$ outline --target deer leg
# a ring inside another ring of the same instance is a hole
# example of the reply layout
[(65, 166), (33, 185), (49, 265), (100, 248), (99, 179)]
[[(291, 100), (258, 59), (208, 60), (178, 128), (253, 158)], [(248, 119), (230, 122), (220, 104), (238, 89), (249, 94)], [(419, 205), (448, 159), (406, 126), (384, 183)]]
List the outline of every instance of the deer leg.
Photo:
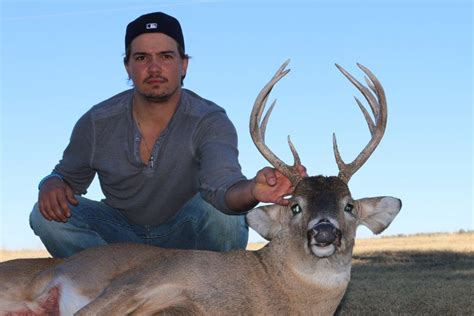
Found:
[(176, 314), (183, 315), (191, 315), (202, 314), (202, 310), (187, 297), (184, 289), (176, 285), (164, 284), (156, 287), (140, 286), (136, 284), (126, 285), (122, 283), (118, 283), (108, 287), (100, 296), (79, 311), (76, 315), (122, 315), (126, 314), (133, 315), (140, 315), (161, 314), (172, 315)]
[(0, 315), (11, 316), (42, 316), (46, 315), (51, 316), (59, 316), (60, 312), (59, 305), (60, 291), (59, 287), (53, 287), (47, 292), (39, 297), (33, 302), (22, 302), (17, 305), (21, 305), (17, 308), (14, 307), (7, 311), (0, 311)]

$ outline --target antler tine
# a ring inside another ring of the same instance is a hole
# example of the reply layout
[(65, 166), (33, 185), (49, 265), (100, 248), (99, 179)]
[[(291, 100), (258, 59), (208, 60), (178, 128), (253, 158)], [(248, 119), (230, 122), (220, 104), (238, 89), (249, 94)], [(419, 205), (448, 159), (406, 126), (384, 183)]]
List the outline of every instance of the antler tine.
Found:
[[(347, 79), (353, 83), (366, 99), (370, 106), (375, 117), (379, 116), (378, 115), (378, 103), (376, 99), (368, 88), (364, 86), (356, 79), (343, 68), (340, 66), (336, 64), (336, 66), (344, 75)], [(362, 66), (358, 64), (356, 64), (360, 67)], [(364, 67), (360, 69), (364, 70)], [(367, 70), (366, 67), (365, 70)]]
[(359, 100), (356, 96), (355, 99), (365, 118), (369, 128), (371, 135), (373, 135), (375, 129), (375, 125), (367, 110)]
[(290, 60), (287, 60), (278, 70), (269, 82), (264, 87), (260, 92), (256, 99), (251, 113), (249, 126), (252, 139), (257, 148), (266, 160), (279, 171), (288, 178), (295, 187), (301, 179), (299, 172), (297, 171), (296, 166), (300, 164), (299, 156), (290, 139), (287, 139), (294, 158), (294, 166), (289, 166), (277, 157), (265, 144), (265, 133), (267, 124), (271, 113), (276, 102), (276, 100), (272, 103), (262, 121), (261, 118), (264, 111), (267, 99), (274, 85), (290, 71), (289, 69), (285, 69)]
[(294, 165), (292, 166), (296, 166), (301, 165), (301, 161), (296, 149), (291, 140), (289, 134), (288, 137), (288, 143), (291, 151), (293, 155), (294, 161)]
[[(265, 115), (260, 125), (261, 134), (263, 142), (265, 142), (265, 138), (266, 126), (267, 124), (274, 107), (276, 103), (276, 100), (274, 100)], [(288, 143), (294, 159), (294, 166), (301, 165), (301, 161), (298, 154), (296, 149), (291, 140), (290, 136), (288, 136)], [(266, 98), (263, 103), (266, 104)]]
[[(260, 125), (261, 132), (263, 143), (265, 140), (266, 127), (269, 120), (271, 114), (276, 103), (276, 98), (272, 103), (265, 115)], [(264, 108), (266, 104), (266, 100), (265, 98), (262, 108)]]
[(366, 77), (364, 77), (364, 79), (367, 84), (372, 91), (373, 92), (375, 93), (378, 98), (376, 87), (375, 89), (375, 87), (371, 81)]
[[(366, 81), (370, 89), (364, 86), (340, 66), (336, 64), (336, 66), (358, 89), (363, 95), (368, 102), (372, 110), (375, 120), (375, 124), (372, 120), (369, 114), (360, 101), (356, 98), (357, 103), (361, 109), (367, 122), (372, 137), (370, 141), (356, 158), (351, 163), (347, 164), (341, 158), (338, 148), (335, 134), (333, 134), (333, 146), (335, 157), (339, 170), (339, 177), (347, 183), (355, 172), (364, 164), (375, 150), (382, 138), (384, 134), (387, 122), (387, 105), (384, 91), (382, 85), (374, 75), (367, 68), (360, 64), (357, 64), (360, 69), (367, 75)], [(375, 95), (372, 94), (371, 89)]]

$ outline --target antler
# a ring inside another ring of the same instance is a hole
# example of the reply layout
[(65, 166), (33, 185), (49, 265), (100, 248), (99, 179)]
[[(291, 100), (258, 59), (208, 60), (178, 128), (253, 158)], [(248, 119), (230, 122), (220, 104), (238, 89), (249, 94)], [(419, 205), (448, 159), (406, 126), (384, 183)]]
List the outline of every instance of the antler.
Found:
[(294, 166), (289, 166), (279, 159), (265, 144), (265, 130), (271, 113), (276, 102), (276, 100), (274, 100), (262, 121), (261, 118), (265, 108), (268, 97), (274, 85), (290, 71), (289, 69), (285, 70), (290, 60), (287, 60), (278, 70), (271, 80), (266, 84), (257, 97), (251, 113), (249, 126), (252, 139), (257, 148), (267, 161), (288, 178), (295, 187), (302, 178), (296, 167), (301, 164), (300, 158), (288, 135), (288, 142), (294, 158)]
[[(333, 134), (333, 146), (335, 157), (339, 170), (339, 176), (344, 182), (348, 183), (353, 174), (365, 163), (374, 151), (380, 142), (384, 134), (387, 122), (387, 107), (385, 94), (382, 85), (374, 75), (365, 67), (357, 63), (358, 67), (369, 77), (365, 77), (366, 82), (371, 90), (364, 86), (340, 66), (336, 64), (336, 66), (357, 88), (365, 98), (369, 104), (375, 119), (375, 124), (367, 111), (360, 101), (356, 97), (355, 99), (360, 108), (363, 113), (369, 128), (372, 138), (360, 154), (356, 157), (354, 161), (348, 164), (344, 163), (340, 155), (338, 148), (335, 134)], [(370, 90), (376, 95), (374, 96)]]

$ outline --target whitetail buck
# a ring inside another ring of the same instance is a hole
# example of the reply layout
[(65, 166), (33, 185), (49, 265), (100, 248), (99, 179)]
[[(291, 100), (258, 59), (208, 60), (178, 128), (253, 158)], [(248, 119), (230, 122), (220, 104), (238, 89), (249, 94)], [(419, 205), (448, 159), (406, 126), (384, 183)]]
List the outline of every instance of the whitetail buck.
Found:
[(386, 101), (383, 89), (376, 77), (365, 67), (358, 65), (367, 74), (370, 91), (339, 66), (340, 70), (361, 92), (368, 102), (375, 118), (375, 123), (359, 101), (373, 138), (352, 163), (346, 164), (341, 160), (334, 137), (334, 150), (339, 172), (338, 176), (319, 176), (302, 178), (295, 168), (300, 162), (294, 146), (289, 142), (296, 163), (292, 166), (286, 165), (269, 150), (264, 141), (265, 129), (269, 115), (261, 120), (267, 98), (274, 84), (287, 74), (286, 62), (258, 95), (251, 114), (250, 127), (253, 140), (264, 157), (277, 169), (290, 178), (295, 187), (290, 206), (269, 205), (256, 208), (247, 215), (250, 226), (271, 242), (257, 252), (236, 251), (225, 253), (199, 251), (162, 249), (145, 245), (117, 244), (87, 250), (59, 263), (53, 259), (48, 263), (27, 259), (3, 263), (0, 267), (0, 315), (13, 315), (90, 315), (206, 314), (211, 315), (234, 314), (273, 315), (330, 315), (334, 313), (346, 290), (350, 278), (352, 250), (357, 226), (363, 224), (378, 234), (389, 225), (401, 208), (400, 200), (390, 197), (378, 197), (353, 200), (347, 185), (350, 178), (366, 161), (375, 149), (384, 134), (387, 117)]

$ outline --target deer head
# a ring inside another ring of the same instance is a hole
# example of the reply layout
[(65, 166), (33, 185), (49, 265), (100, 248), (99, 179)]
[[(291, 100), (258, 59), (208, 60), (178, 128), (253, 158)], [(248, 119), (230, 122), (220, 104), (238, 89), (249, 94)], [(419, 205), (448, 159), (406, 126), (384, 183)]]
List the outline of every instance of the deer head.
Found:
[[(375, 123), (362, 103), (356, 98), (356, 102), (362, 110), (372, 136), (369, 142), (358, 156), (350, 163), (346, 164), (342, 159), (338, 149), (335, 135), (333, 135), (333, 146), (335, 157), (339, 170), (338, 176), (323, 176), (301, 177), (296, 168), (300, 161), (298, 154), (289, 137), (288, 142), (294, 157), (294, 164), (290, 166), (281, 161), (265, 144), (265, 132), (271, 111), (275, 105), (274, 101), (262, 120), (262, 116), (269, 95), (274, 85), (290, 71), (285, 69), (289, 61), (282, 65), (274, 76), (263, 88), (256, 99), (250, 118), (250, 130), (253, 141), (260, 152), (275, 168), (290, 179), (295, 188), (290, 200), (289, 206), (269, 205), (257, 208), (246, 215), (249, 225), (267, 240), (280, 240), (280, 243), (290, 243), (303, 251), (308, 255), (325, 258), (340, 254), (352, 254), (356, 229), (361, 224), (366, 226), (376, 234), (382, 232), (393, 220), (401, 208), (401, 200), (391, 197), (378, 197), (355, 200), (351, 195), (348, 185), (350, 178), (368, 159), (382, 139), (387, 121), (387, 108), (384, 90), (376, 77), (364, 66), (357, 64), (367, 76), (366, 81), (369, 88), (364, 86), (340, 66), (336, 65), (339, 70), (353, 83), (366, 99), (375, 119)], [(303, 243), (305, 247), (298, 247)]]

